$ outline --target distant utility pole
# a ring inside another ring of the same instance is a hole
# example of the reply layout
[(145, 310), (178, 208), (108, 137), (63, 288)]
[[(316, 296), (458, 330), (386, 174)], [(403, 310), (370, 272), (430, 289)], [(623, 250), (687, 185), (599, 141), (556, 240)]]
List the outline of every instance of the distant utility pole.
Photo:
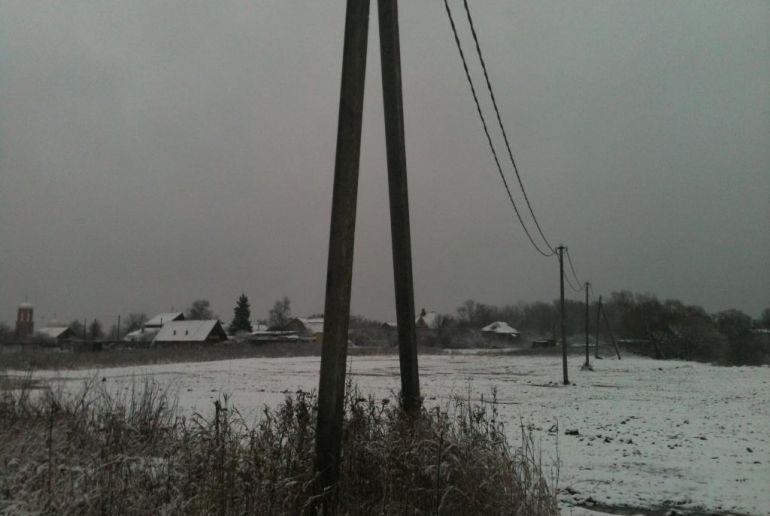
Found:
[(602, 309), (600, 311), (605, 321), (606, 327), (615, 350), (618, 358), (620, 361), (621, 357), (618, 347), (610, 326), (609, 321), (607, 317), (606, 312), (603, 307), (599, 307)]
[(565, 326), (565, 308), (564, 273), (564, 255), (565, 247), (562, 245), (558, 245), (557, 250), (559, 259), (560, 277), (560, 322), (562, 346), (563, 370), (563, 384), (568, 386), (569, 382), (568, 377), (567, 354), (566, 329)]
[(585, 286), (585, 362), (584, 367), (589, 368), (590, 367), (589, 354), (589, 293), (590, 283), (586, 281)]
[[(325, 303), (325, 315), (318, 397), (318, 409), (315, 446), (316, 492), (323, 495), (324, 513), (333, 513), (336, 500), (334, 488), (338, 481), (344, 408), (345, 373), (349, 320), (357, 193), (368, 32), (369, 0), (347, 0), (340, 99)], [(401, 80), (400, 49), (396, 0), (378, 0), (381, 57), (394, 274), (403, 406), (408, 412), (416, 412), (420, 405), (419, 376), (417, 358), (406, 167)]]
[(600, 319), (602, 307), (602, 296), (599, 296), (596, 315), (596, 330), (595, 353), (595, 358), (600, 359), (599, 350), (600, 328)]
[(116, 341), (120, 341), (120, 331), (121, 321), (121, 317), (119, 314), (117, 318), (116, 335)]

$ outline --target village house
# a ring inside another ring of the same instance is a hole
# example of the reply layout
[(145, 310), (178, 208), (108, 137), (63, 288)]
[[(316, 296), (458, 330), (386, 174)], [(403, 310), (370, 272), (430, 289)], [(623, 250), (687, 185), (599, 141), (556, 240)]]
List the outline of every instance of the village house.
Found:
[(502, 345), (511, 344), (519, 338), (519, 331), (510, 326), (507, 322), (501, 321), (496, 321), (484, 327), (480, 330), (482, 335), (489, 345)]
[(69, 326), (57, 325), (55, 326), (50, 326), (41, 328), (35, 332), (35, 335), (45, 338), (60, 341), (70, 340), (76, 338), (74, 331)]
[(158, 314), (144, 324), (144, 329), (159, 329), (166, 323), (174, 321), (184, 321), (185, 317), (183, 312), (169, 312)]
[(182, 312), (168, 312), (158, 314), (149, 320), (140, 328), (126, 334), (123, 340), (129, 342), (152, 342), (155, 337), (165, 323), (176, 321), (182, 321), (186, 319)]
[(285, 331), (293, 332), (300, 337), (309, 338), (320, 344), (323, 338), (324, 324), (324, 317), (315, 317), (313, 318), (296, 318), (292, 319), (286, 324)]
[(197, 320), (191, 321), (181, 320), (164, 323), (153, 339), (153, 344), (162, 343), (175, 343), (179, 342), (198, 343), (214, 343), (228, 340), (227, 334), (218, 320)]

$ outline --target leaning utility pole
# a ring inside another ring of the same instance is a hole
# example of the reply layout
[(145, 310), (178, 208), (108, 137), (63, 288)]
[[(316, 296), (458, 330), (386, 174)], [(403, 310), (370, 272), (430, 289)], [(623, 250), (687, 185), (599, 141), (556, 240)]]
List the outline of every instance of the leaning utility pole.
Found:
[(562, 346), (563, 370), (563, 382), (565, 386), (569, 384), (568, 376), (567, 357), (566, 327), (565, 329), (565, 306), (564, 283), (564, 255), (565, 247), (561, 244), (557, 249), (559, 259), (560, 275), (560, 322)]
[[(326, 513), (333, 513), (336, 496), (335, 489), (339, 475), (342, 426), (344, 414), (345, 374), (349, 320), (356, 209), (369, 13), (369, 0), (348, 0), (347, 4), (334, 181), (325, 306), (325, 315), (318, 397), (318, 410), (315, 447), (316, 491), (321, 494)], [(379, 0), (378, 5), (390, 205), (395, 291), (398, 327), (403, 407), (410, 412), (416, 412), (420, 405), (419, 376), (417, 358), (406, 167), (401, 80), (400, 49), (396, 0)]]
[(585, 286), (585, 361), (584, 368), (590, 368), (589, 355), (589, 293), (590, 283), (586, 281)]
[(417, 357), (415, 318), (408, 198), (401, 71), (397, 0), (378, 0), (378, 10), (385, 125), (390, 207), (392, 244), (401, 381), (401, 395), (404, 408), (409, 412), (416, 412), (420, 405), (419, 375)]
[(346, 15), (334, 180), (324, 316), (324, 330), (319, 384), (315, 450), (315, 469), (318, 474), (316, 489), (322, 492), (334, 486), (338, 480), (343, 412), (345, 373), (347, 350), (357, 194), (368, 30), (369, 0), (348, 0)]
[(600, 359), (599, 350), (600, 328), (600, 321), (602, 306), (602, 296), (599, 296), (596, 315), (596, 330), (595, 353), (595, 358)]
[(617, 355), (617, 359), (622, 359), (613, 333), (607, 317), (606, 312), (602, 306), (600, 311), (605, 321), (607, 328), (608, 333), (612, 342)]

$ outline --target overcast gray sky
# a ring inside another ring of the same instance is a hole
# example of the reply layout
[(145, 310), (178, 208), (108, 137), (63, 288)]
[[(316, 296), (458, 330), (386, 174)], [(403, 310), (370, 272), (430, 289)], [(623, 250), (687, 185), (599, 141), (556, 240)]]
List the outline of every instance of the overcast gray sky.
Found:
[[(99, 318), (108, 323), (119, 313), (184, 309), (193, 299), (208, 298), (220, 316), (229, 320), (237, 295), (246, 292), (259, 319), (278, 297), (288, 294), (298, 315), (323, 310), (344, 18), (344, 1), (177, 0), (69, 1), (0, 0), (0, 321), (13, 322), (16, 305), (27, 297), (35, 305), (38, 325), (46, 319)], [(770, 301), (770, 1), (475, 1), (471, 6), (500, 107), (523, 178), (547, 237), (569, 246), (581, 279), (594, 282), (597, 294), (627, 288), (699, 304), (712, 311), (735, 307), (756, 316)], [(558, 294), (558, 264), (535, 253), (518, 227), (490, 155), (457, 54), (441, 0), (400, 2), (406, 136), (417, 306), (450, 313), (467, 298), (495, 304), (554, 299)], [(394, 307), (376, 8), (372, 1), (352, 311), (380, 319), (394, 319)], [(461, 4), (453, 2), (467, 53), (473, 52)]]

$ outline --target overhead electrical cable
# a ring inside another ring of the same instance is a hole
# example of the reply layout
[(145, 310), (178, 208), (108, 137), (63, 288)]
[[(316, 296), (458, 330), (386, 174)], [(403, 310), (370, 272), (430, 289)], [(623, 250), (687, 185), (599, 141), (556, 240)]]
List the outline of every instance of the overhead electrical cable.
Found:
[(570, 268), (576, 283), (581, 286), (580, 290), (582, 290), (582, 286), (583, 284), (579, 279), (574, 267), (569, 251), (569, 247), (565, 249)]
[(570, 289), (575, 292), (578, 293), (582, 291), (582, 288), (579, 288), (575, 286), (570, 278), (569, 274), (564, 274), (564, 278)]
[(444, 0), (446, 10), (465, 72), (477, 110), (479, 116), (481, 120), (486, 137), (496, 165), (517, 218), (527, 237), (537, 252), (546, 257), (554, 256), (555, 252), (549, 245), (547, 251), (543, 251), (535, 241), (523, 220), (514, 199), (504, 174), (492, 140), (489, 131), (470, 73), (450, 8), (447, 0)]
[(511, 147), (500, 114), (483, 55), (480, 46), (479, 41), (469, 8), (468, 1), (464, 0), (464, 5), (468, 21), (475, 44), (477, 53), (484, 75), (488, 91), (493, 104), (499, 127), (500, 127), (508, 154), (520, 188), (532, 218), (539, 233), (551, 253), (556, 253), (553, 247), (547, 240), (535, 214), (528, 196), (523, 184), (519, 171), (512, 153)]

